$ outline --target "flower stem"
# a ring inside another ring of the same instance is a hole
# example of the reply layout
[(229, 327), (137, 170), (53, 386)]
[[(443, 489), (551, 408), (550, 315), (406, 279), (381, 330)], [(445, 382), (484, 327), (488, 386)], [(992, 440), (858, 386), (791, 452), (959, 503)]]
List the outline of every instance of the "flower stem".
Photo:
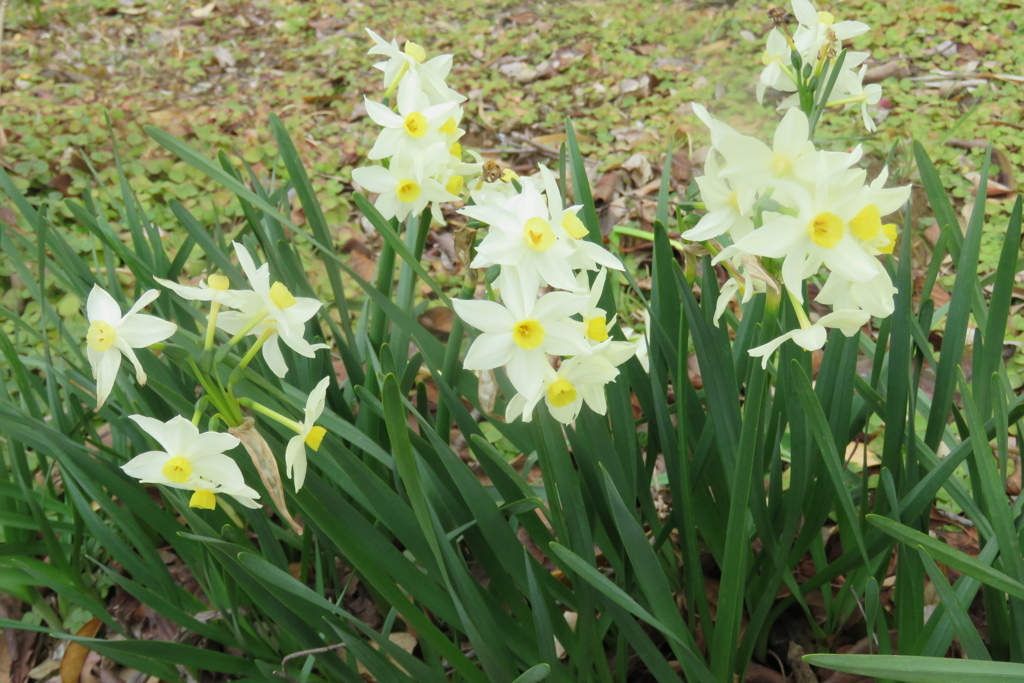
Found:
[(194, 358), (189, 357), (188, 362), (197, 380), (206, 392), (205, 398), (225, 419), (231, 427), (241, 425), (241, 415), (237, 407), (233, 406), (222, 390), (211, 381), (209, 376), (201, 371)]
[(297, 422), (263, 405), (248, 398), (242, 398), (238, 400), (240, 404), (260, 413), (301, 434), (303, 430), (303, 426)]
[(388, 100), (394, 92), (403, 77), (409, 68), (409, 62), (405, 60), (394, 80), (385, 93), (383, 99)]
[(268, 316), (267, 310), (263, 310), (255, 316), (236, 334), (229, 340), (228, 345), (230, 347), (235, 345), (245, 336), (250, 332), (261, 322)]
[(230, 393), (234, 385), (241, 377), (245, 369), (266, 342), (277, 330), (269, 327), (260, 336), (250, 349), (245, 354), (238, 365), (234, 368), (230, 374), (227, 388)]
[(216, 301), (212, 301), (206, 330), (204, 346), (204, 350), (208, 351), (212, 349), (216, 328), (216, 319), (219, 313), (220, 303)]

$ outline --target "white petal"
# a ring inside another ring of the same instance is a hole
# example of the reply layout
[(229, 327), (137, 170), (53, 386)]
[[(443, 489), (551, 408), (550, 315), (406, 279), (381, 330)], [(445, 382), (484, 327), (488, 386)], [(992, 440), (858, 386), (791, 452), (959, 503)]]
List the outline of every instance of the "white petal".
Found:
[(120, 309), (118, 305), (111, 295), (97, 285), (94, 285), (87, 300), (86, 309), (88, 318), (90, 322), (99, 320), (113, 324), (120, 320), (121, 316)]
[(820, 321), (808, 329), (793, 330), (791, 338), (799, 345), (809, 351), (817, 350), (823, 347), (827, 339), (827, 333), (823, 324)]
[(216, 455), (221, 455), (234, 448), (240, 443), (239, 439), (230, 434), (217, 432), (204, 432), (191, 441), (183, 455), (191, 460), (197, 460), (206, 458)]
[(823, 259), (828, 268), (842, 277), (853, 282), (864, 282), (876, 276), (878, 272), (879, 265), (876, 259), (864, 252), (849, 234), (845, 234), (838, 245), (831, 250), (824, 250)]
[(256, 273), (257, 269), (254, 260), (245, 247), (240, 242), (232, 242), (233, 246), (240, 265), (251, 284), (256, 277)]
[(153, 289), (145, 291), (119, 322), (122, 324), (137, 314), (140, 310), (159, 297), (160, 293), (158, 290)]
[(278, 344), (279, 334), (274, 334), (265, 342), (262, 348), (262, 352), (263, 356), (271, 370), (281, 379), (287, 374), (288, 368)]
[(149, 451), (138, 455), (120, 467), (129, 476), (139, 479), (142, 483), (164, 483), (169, 482), (161, 471), (171, 456), (165, 452), (157, 451)]
[(90, 360), (93, 360), (93, 353), (98, 353), (96, 361), (93, 365), (93, 374), (96, 381), (97, 403), (97, 410), (102, 406), (114, 386), (121, 361), (121, 353), (113, 347), (104, 352), (95, 352), (90, 348)]
[(165, 451), (173, 456), (179, 456), (186, 457), (186, 452), (190, 444), (200, 436), (198, 428), (182, 416), (177, 416), (166, 422), (161, 421), (151, 417), (140, 415), (131, 415), (130, 418), (163, 447)]
[(395, 189), (397, 182), (392, 176), (390, 172), (382, 166), (372, 166), (353, 169), (352, 177), (355, 182), (367, 191), (377, 193), (384, 193)]
[(748, 351), (749, 355), (753, 357), (761, 357), (761, 361), (762, 369), (766, 369), (768, 361), (776, 349), (793, 336), (794, 330), (780, 336), (758, 347), (752, 348)]
[(479, 336), (470, 346), (463, 363), (463, 367), (468, 370), (488, 370), (506, 364), (515, 353), (518, 348), (513, 340), (511, 331), (499, 334), (486, 333)]
[(304, 423), (308, 426), (317, 420), (323, 412), (325, 406), (326, 394), (331, 378), (325, 376), (310, 393), (307, 399), (305, 409), (305, 418)]
[(142, 314), (137, 314), (125, 319), (118, 327), (116, 331), (117, 336), (122, 339), (132, 348), (143, 348), (164, 340), (173, 335), (177, 328), (175, 324), (154, 316)]
[(147, 379), (147, 375), (131, 346), (122, 338), (119, 336), (115, 338), (113, 347), (119, 351), (134, 365), (136, 373), (136, 379), (139, 385), (145, 385)]
[(503, 306), (495, 302), (488, 301), (453, 299), (452, 304), (457, 314), (467, 323), (476, 328), (488, 333), (500, 333), (509, 332), (516, 321), (511, 312)]
[(296, 493), (300, 490), (303, 484), (307, 468), (307, 458), (305, 450), (305, 444), (302, 435), (297, 435), (290, 439), (286, 449), (286, 475), (294, 480)]
[(212, 301), (221, 290), (184, 285), (162, 278), (154, 278), (155, 281), (173, 291), (181, 297), (187, 300)]
[(398, 128), (403, 126), (403, 118), (399, 115), (380, 103), (372, 100), (368, 97), (364, 97), (364, 103), (367, 115), (376, 123), (381, 127), (390, 128)]
[(506, 365), (506, 371), (510, 380), (517, 391), (529, 396), (536, 395), (541, 388), (545, 374), (545, 368), (551, 368), (546, 355), (543, 353), (521, 351), (512, 355)]

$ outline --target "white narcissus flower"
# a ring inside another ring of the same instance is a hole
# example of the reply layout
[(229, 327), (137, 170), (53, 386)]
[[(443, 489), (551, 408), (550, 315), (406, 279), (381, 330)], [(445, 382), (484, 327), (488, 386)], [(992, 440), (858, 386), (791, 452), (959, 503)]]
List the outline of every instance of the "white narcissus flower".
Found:
[(822, 348), (827, 340), (826, 328), (838, 328), (848, 337), (855, 335), (870, 318), (870, 314), (861, 310), (838, 310), (823, 316), (814, 323), (788, 332), (760, 346), (748, 350), (749, 355), (753, 357), (760, 357), (762, 368), (766, 368), (769, 360), (774, 351), (786, 341), (791, 339), (803, 348), (810, 351)]
[(794, 34), (794, 42), (805, 63), (816, 63), (820, 58), (822, 50), (828, 45), (833, 44), (839, 50), (843, 41), (861, 35), (869, 30), (869, 26), (861, 22), (851, 21), (835, 22), (833, 15), (828, 12), (818, 12), (809, 0), (792, 0), (793, 13), (803, 30)]
[(230, 495), (245, 507), (256, 508), (259, 493), (245, 484), (243, 476), (236, 462), (224, 453), (239, 445), (239, 440), (232, 435), (216, 432), (200, 433), (197, 427), (183, 417), (177, 416), (166, 422), (142, 415), (131, 415), (130, 418), (163, 447), (162, 451), (147, 451), (137, 456), (120, 468), (143, 483), (153, 483), (193, 491), (189, 506), (206, 509), (214, 509), (216, 493)]
[(844, 69), (837, 83), (836, 89), (840, 92), (834, 94), (837, 102), (829, 102), (828, 106), (844, 104), (846, 110), (859, 106), (865, 127), (868, 132), (874, 132), (877, 127), (867, 107), (876, 105), (881, 101), (882, 91), (881, 85), (875, 83), (864, 85), (864, 79), (867, 69), (867, 65), (863, 64), (859, 72)]
[(552, 224), (555, 228), (558, 236), (571, 248), (572, 252), (568, 257), (568, 261), (572, 268), (591, 271), (597, 270), (601, 267), (622, 271), (625, 267), (619, 259), (607, 250), (589, 239), (589, 231), (577, 214), (583, 205), (575, 205), (563, 209), (564, 202), (554, 175), (547, 167), (539, 166), (539, 173), (542, 186), (547, 199)]
[(417, 77), (413, 73), (403, 79), (398, 90), (397, 113), (381, 103), (365, 98), (366, 112), (372, 120), (383, 128), (375, 144), (368, 154), (368, 158), (375, 160), (396, 156), (403, 157), (422, 154), (428, 149), (438, 144), (451, 145), (442, 135), (441, 129), (450, 119), (453, 130), (455, 125), (453, 115), (457, 107), (455, 102), (446, 102), (431, 106), (421, 89)]
[(282, 282), (271, 283), (268, 263), (257, 268), (246, 248), (237, 242), (233, 244), (240, 264), (253, 288), (252, 292), (238, 292), (237, 312), (231, 311), (219, 314), (216, 322), (218, 327), (233, 335), (253, 325), (247, 334), (262, 338), (262, 354), (273, 372), (279, 377), (284, 377), (288, 368), (279, 346), (279, 340), (301, 356), (312, 358), (317, 350), (330, 348), (327, 344), (312, 344), (305, 340), (305, 323), (316, 314), (322, 305), (320, 301), (306, 297), (294, 297)]
[(589, 283), (589, 279), (585, 271), (577, 276), (578, 287), (585, 292), (589, 289), (589, 293), (585, 294), (585, 304), (580, 311), (582, 321), (578, 323), (584, 336), (592, 346), (605, 342), (609, 337), (609, 333), (615, 323), (615, 314), (608, 320), (606, 311), (598, 306), (604, 291), (608, 271), (601, 268), (592, 286)]
[(602, 415), (606, 413), (607, 407), (604, 387), (619, 375), (617, 367), (636, 353), (636, 344), (608, 340), (593, 348), (590, 353), (563, 360), (557, 371), (547, 366), (541, 386), (532, 394), (518, 394), (510, 401), (506, 411), (506, 422), (522, 416), (523, 422), (530, 422), (535, 405), (543, 398), (553, 417), (564, 424), (570, 424), (576, 420), (584, 402), (596, 413)]
[(286, 450), (286, 472), (288, 477), (294, 480), (296, 493), (302, 488), (307, 470), (307, 457), (305, 451), (307, 445), (314, 451), (318, 451), (326, 432), (325, 428), (315, 424), (321, 415), (325, 406), (326, 392), (330, 381), (330, 377), (324, 377), (310, 393), (306, 403), (303, 422), (295, 426), (302, 428), (297, 435), (289, 440)]
[(140, 310), (159, 296), (159, 290), (147, 290), (126, 314), (122, 315), (118, 305), (111, 295), (95, 284), (86, 303), (87, 317), (90, 323), (87, 335), (87, 353), (96, 383), (97, 401), (97, 410), (101, 407), (112, 390), (123, 354), (135, 366), (137, 382), (141, 385), (146, 384), (147, 376), (133, 349), (146, 347), (169, 338), (178, 329), (175, 324), (150, 315), (138, 314)]
[(866, 282), (878, 273), (878, 263), (861, 245), (848, 225), (862, 207), (857, 205), (857, 194), (836, 191), (836, 186), (819, 185), (812, 194), (797, 183), (780, 183), (776, 185), (782, 195), (792, 201), (787, 206), (795, 205), (796, 215), (780, 214), (765, 212), (763, 225), (719, 254), (712, 262), (717, 263), (738, 253), (747, 253), (770, 258), (783, 258), (782, 271), (784, 286), (802, 302), (801, 282), (817, 272), (823, 264), (831, 271), (852, 282)]
[(820, 161), (813, 144), (809, 139), (809, 124), (807, 116), (798, 109), (790, 109), (776, 128), (771, 149), (757, 138), (735, 134), (722, 137), (716, 148), (726, 160), (726, 165), (721, 172), (721, 176), (728, 179), (732, 187), (748, 187), (758, 190), (766, 189), (773, 180), (798, 180), (811, 183), (818, 178)]
[(523, 289), (536, 291), (542, 284), (565, 290), (575, 290), (577, 286), (570, 259), (574, 250), (553, 226), (548, 203), (533, 183), (523, 183), (522, 193), (514, 195), (496, 205), (476, 205), (463, 208), (458, 212), (487, 224), (490, 228), (478, 247), (470, 267), (481, 268), (497, 265), (516, 268), (522, 279)]
[[(746, 254), (738, 254), (731, 259), (733, 265), (743, 281), (739, 282), (735, 276), (729, 278), (720, 291), (713, 319), (714, 326), (718, 327), (720, 319), (724, 313), (730, 301), (739, 296), (743, 304), (750, 301), (755, 293), (766, 293), (770, 277), (761, 267), (756, 258)], [(772, 280), (772, 288), (779, 289)]]
[(368, 28), (367, 30), (375, 44), (367, 53), (372, 55), (377, 54), (386, 56), (388, 60), (374, 64), (374, 67), (384, 72), (385, 89), (392, 89), (397, 79), (401, 78), (410, 70), (418, 76), (423, 90), (432, 105), (444, 102), (463, 102), (466, 98), (448, 87), (445, 81), (452, 67), (452, 54), (440, 55), (426, 62), (426, 51), (419, 45), (411, 41), (406, 43), (404, 50), (400, 49), (396, 41), (388, 42)]
[(766, 89), (770, 87), (776, 90), (790, 92), (796, 90), (796, 84), (793, 77), (791, 62), (792, 49), (784, 35), (778, 28), (774, 28), (769, 34), (766, 41), (766, 48), (762, 56), (762, 64), (766, 67), (760, 75), (756, 90), (756, 95), (759, 103), (763, 103), (763, 99)]
[(428, 205), (432, 205), (432, 213), (435, 220), (444, 223), (438, 203), (455, 201), (459, 198), (448, 191), (436, 180), (431, 177), (437, 172), (444, 172), (449, 154), (443, 143), (439, 143), (410, 159), (394, 159), (388, 170), (381, 166), (355, 168), (352, 174), (353, 180), (366, 190), (378, 194), (374, 205), (386, 220), (393, 217), (403, 222), (411, 213), (420, 214)]
[(492, 301), (468, 300), (456, 299), (452, 301), (456, 313), (467, 323), (483, 332), (469, 348), (462, 367), (468, 370), (488, 370), (504, 365), (511, 382), (520, 393), (531, 396), (536, 392), (543, 380), (544, 367), (550, 367), (548, 355), (574, 355), (587, 352), (590, 346), (579, 330), (578, 322), (568, 319), (580, 311), (585, 302), (584, 297), (568, 292), (551, 292), (537, 299), (535, 290), (524, 290), (518, 276), (508, 269), (503, 269), (500, 279), (503, 305)]

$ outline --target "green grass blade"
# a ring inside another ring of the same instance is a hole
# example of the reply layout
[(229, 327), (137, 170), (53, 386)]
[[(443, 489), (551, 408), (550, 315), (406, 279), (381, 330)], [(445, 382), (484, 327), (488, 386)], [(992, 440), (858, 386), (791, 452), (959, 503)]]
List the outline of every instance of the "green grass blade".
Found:
[(962, 573), (970, 576), (987, 585), (1024, 600), (1024, 585), (1003, 573), (956, 549), (923, 533), (884, 517), (869, 514), (866, 519), (870, 523), (892, 537), (913, 547), (919, 546), (931, 557)]
[(790, 364), (790, 376), (794, 381), (795, 388), (809, 422), (811, 433), (821, 453), (823, 463), (831, 481), (836, 494), (837, 510), (845, 520), (840, 520), (842, 529), (849, 529), (864, 565), (870, 565), (869, 557), (851, 495), (849, 486), (844, 476), (843, 460), (832, 437), (832, 434), (807, 375), (797, 361)]
[(873, 677), (883, 677), (906, 683), (1000, 683), (1016, 683), (1024, 679), (1024, 665), (1015, 663), (993, 662), (940, 658), (891, 655), (859, 655), (815, 654), (805, 656), (803, 660), (814, 666)]
[(682, 649), (689, 663), (698, 674), (697, 680), (710, 683), (715, 680), (701, 658), (692, 652), (673, 630), (664, 625), (645, 609), (625, 591), (613, 583), (598, 570), (581, 557), (562, 545), (552, 542), (548, 547), (558, 560), (593, 587), (606, 598), (616, 605), (645, 621), (660, 631)]
[[(952, 291), (943, 339), (943, 345), (936, 373), (935, 386), (924, 441), (933, 450), (937, 448), (945, 429), (956, 386), (956, 370), (962, 360), (968, 322), (972, 311), (972, 300), (975, 295), (979, 255), (984, 222), (985, 192), (991, 155), (991, 147), (987, 153), (981, 172), (980, 188), (964, 239), (963, 248), (957, 261), (957, 272)], [(959, 230), (958, 223), (954, 222), (948, 230)], [(975, 308), (975, 316), (981, 323), (981, 312)]]
[(547, 664), (539, 664), (532, 667), (516, 678), (512, 683), (536, 683), (547, 678), (551, 671), (551, 667)]
[[(989, 653), (969, 616), (964, 606), (959, 599), (943, 573), (923, 549), (919, 547), (918, 550), (924, 567), (945, 609), (945, 615), (952, 623), (953, 629), (960, 641), (968, 658), (974, 660), (991, 660)], [(934, 612), (931, 618), (935, 618)]]
[(983, 418), (991, 414), (991, 394), (988, 388), (993, 374), (1003, 366), (1002, 352), (1015, 281), (1015, 276), (1019, 269), (1021, 228), (1022, 220), (1022, 199), (1019, 195), (1014, 204), (1003, 239), (1003, 243), (995, 275), (992, 293), (989, 304), (988, 319), (984, 331), (984, 351), (976, 365), (972, 379), (974, 396), (978, 403), (980, 413)]

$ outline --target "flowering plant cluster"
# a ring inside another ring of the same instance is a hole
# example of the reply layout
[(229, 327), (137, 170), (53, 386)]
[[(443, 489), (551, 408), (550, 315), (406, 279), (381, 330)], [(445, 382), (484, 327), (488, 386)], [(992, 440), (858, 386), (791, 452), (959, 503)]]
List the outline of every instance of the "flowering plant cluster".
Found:
[(761, 59), (766, 68), (761, 73), (757, 88), (758, 101), (762, 102), (766, 90), (770, 88), (789, 94), (779, 105), (780, 110), (798, 107), (809, 111), (813, 96), (833, 71), (830, 98), (822, 104), (827, 107), (843, 107), (847, 110), (860, 107), (862, 119), (867, 130), (872, 133), (876, 127), (867, 107), (880, 103), (882, 86), (875, 84), (863, 85), (867, 67), (864, 63), (869, 56), (867, 52), (843, 52), (842, 42), (865, 33), (870, 29), (865, 23), (854, 21), (836, 21), (830, 12), (817, 12), (809, 0), (792, 0), (793, 13), (799, 24), (791, 34), (784, 20), (785, 10), (774, 7), (771, 14), (777, 25), (768, 35), (766, 49)]
[[(459, 127), (464, 112), (460, 105), (466, 98), (449, 88), (445, 82), (452, 65), (452, 55), (443, 55), (427, 60), (423, 46), (408, 41), (402, 50), (395, 41), (388, 42), (373, 32), (368, 30), (376, 45), (368, 53), (383, 55), (388, 59), (375, 65), (383, 72), (386, 91), (383, 104), (366, 98), (365, 105), (368, 116), (383, 129), (368, 155), (369, 159), (382, 161), (381, 165), (359, 168), (353, 172), (353, 179), (365, 189), (378, 194), (375, 206), (385, 218), (404, 220), (409, 214), (419, 214), (429, 206), (435, 220), (443, 221), (438, 203), (456, 201), (465, 186), (465, 176), (474, 166), (463, 163), (461, 146), (458, 141), (466, 131)], [(387, 103), (396, 91), (396, 112)]]
[[(464, 193), (472, 203), (458, 212), (489, 227), (486, 236), (478, 245), (470, 268), (501, 267), (495, 283), (501, 301), (453, 300), (455, 311), (465, 321), (483, 332), (468, 350), (463, 367), (484, 372), (503, 365), (517, 393), (508, 403), (506, 418), (529, 421), (537, 404), (543, 399), (555, 417), (566, 424), (575, 420), (584, 402), (601, 415), (605, 413), (604, 385), (618, 376), (617, 366), (634, 354), (636, 345), (608, 338), (615, 319), (597, 305), (607, 279), (606, 267), (622, 271), (620, 260), (587, 238), (589, 233), (577, 215), (580, 206), (566, 208), (552, 172), (542, 167), (537, 177), (519, 177), (508, 169), (503, 172), (487, 170), (479, 155), (460, 146), (463, 98), (444, 82), (453, 62), (450, 54), (428, 60), (422, 47), (409, 41), (403, 49), (368, 31), (376, 44), (369, 53), (387, 56), (387, 60), (374, 65), (384, 73), (385, 103), (366, 100), (367, 115), (383, 129), (367, 157), (388, 163), (354, 170), (353, 179), (367, 190), (379, 193), (374, 206), (386, 217), (402, 220), (429, 207), (435, 220), (443, 221), (438, 203), (457, 201)], [(601, 269), (592, 285), (584, 272)], [(393, 92), (397, 92), (396, 112), (387, 104)], [(464, 163), (464, 153), (474, 160)]]
[[(897, 225), (881, 221), (907, 202), (911, 186), (885, 188), (889, 171), (885, 170), (868, 183), (866, 171), (855, 166), (862, 156), (860, 146), (849, 152), (832, 152), (815, 148), (809, 116), (799, 108), (789, 109), (776, 129), (771, 147), (711, 117), (701, 105), (694, 103), (694, 110), (710, 130), (712, 144), (703, 175), (696, 180), (706, 212), (694, 227), (682, 233), (684, 240), (703, 241), (728, 236), (728, 245), (718, 251), (712, 263), (723, 263), (732, 275), (722, 290), (715, 318), (716, 322), (730, 300), (739, 294), (746, 303), (755, 292), (781, 288), (769, 271), (781, 274), (781, 286), (792, 300), (801, 326), (749, 351), (766, 365), (770, 354), (789, 338), (810, 351), (824, 346), (827, 328), (837, 328), (850, 337), (873, 317), (883, 318), (893, 314), (895, 287), (877, 255), (892, 254), (897, 235)], [(802, 23), (795, 35), (804, 46), (819, 43), (822, 36), (855, 35), (862, 25), (845, 27), (858, 22), (839, 22), (834, 30), (810, 27), (807, 0), (793, 0), (794, 11)], [(823, 266), (828, 276), (814, 300), (833, 309), (812, 324), (804, 310), (803, 282), (818, 275)]]
[[(246, 507), (257, 507), (258, 492), (246, 485), (237, 462), (224, 453), (243, 443), (254, 459), (262, 479), (279, 505), (283, 505), (275, 461), (256, 455), (269, 452), (264, 440), (252, 428), (246, 428), (241, 405), (272, 418), (298, 433), (289, 442), (286, 453), (287, 475), (294, 479), (296, 490), (301, 488), (306, 470), (306, 445), (316, 451), (327, 431), (314, 423), (322, 412), (329, 378), (324, 378), (310, 395), (303, 422), (297, 422), (247, 398), (235, 396), (234, 387), (253, 358), (261, 351), (269, 369), (281, 378), (289, 371), (279, 343), (310, 359), (327, 344), (312, 344), (305, 339), (305, 324), (323, 305), (315, 299), (294, 296), (283, 282), (272, 282), (267, 264), (257, 267), (246, 248), (235, 242), (234, 250), (251, 288), (232, 290), (228, 277), (214, 273), (194, 287), (159, 278), (157, 282), (187, 300), (210, 302), (202, 356), (187, 359), (187, 367), (205, 390), (190, 421), (179, 415), (165, 422), (142, 415), (129, 416), (164, 448), (140, 454), (123, 466), (124, 471), (146, 483), (156, 483), (193, 492), (189, 506), (208, 509), (216, 507), (216, 494), (227, 494)], [(177, 332), (176, 324), (138, 312), (161, 294), (156, 290), (146, 291), (124, 317), (112, 296), (95, 285), (85, 306), (88, 318), (87, 350), (97, 388), (97, 411), (103, 406), (114, 386), (122, 354), (134, 364), (138, 383), (145, 384), (147, 376), (134, 350), (166, 341)], [(256, 339), (224, 382), (216, 367), (227, 357), (227, 351), (249, 335)], [(212, 424), (227, 423), (232, 433), (220, 433), (215, 429), (201, 434), (197, 426), (210, 408)], [(233, 336), (215, 355), (213, 349), (217, 328)]]
[[(530, 421), (536, 405), (543, 399), (552, 415), (565, 424), (575, 421), (584, 402), (598, 415), (606, 412), (604, 386), (618, 375), (617, 366), (636, 353), (636, 344), (610, 339), (615, 314), (599, 307), (609, 268), (622, 271), (621, 262), (603, 248), (587, 239), (588, 232), (576, 214), (580, 206), (565, 208), (552, 172), (541, 166), (538, 179), (522, 177), (521, 191), (502, 197), (492, 194), (488, 203), (466, 207), (459, 212), (486, 224), (489, 228), (470, 267), (500, 267), (496, 283), (502, 302), (481, 300), (453, 300), (454, 309), (462, 319), (483, 332), (468, 350), (464, 363), (465, 369), (487, 371), (503, 365), (516, 392), (506, 408), (506, 419)], [(556, 289), (538, 297), (539, 289)], [(587, 274), (597, 270), (593, 283)]]

